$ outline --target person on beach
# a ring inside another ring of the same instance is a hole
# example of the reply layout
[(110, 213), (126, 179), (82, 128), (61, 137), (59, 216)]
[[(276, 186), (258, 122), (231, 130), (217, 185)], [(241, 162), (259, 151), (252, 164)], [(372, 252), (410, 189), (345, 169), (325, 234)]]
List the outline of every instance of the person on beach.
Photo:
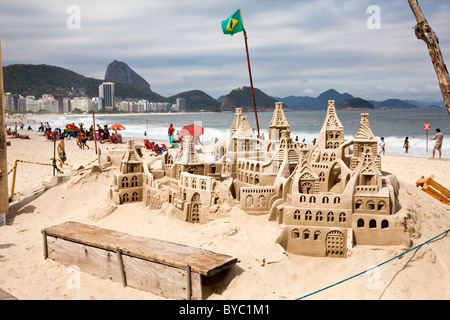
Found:
[(81, 131), (81, 141), (82, 149), (84, 150), (85, 146), (88, 149), (90, 149), (88, 145), (87, 144), (87, 134), (85, 130), (83, 128)]
[(381, 137), (381, 141), (380, 141), (379, 145), (381, 149), (379, 153), (379, 154), (383, 154), (384, 156), (385, 152), (385, 144), (384, 137)]
[(172, 123), (171, 123), (168, 129), (168, 133), (169, 139), (170, 144), (173, 144), (173, 133), (175, 132), (175, 128), (174, 128)]
[(439, 159), (441, 159), (441, 151), (443, 139), (443, 134), (442, 134), (440, 129), (438, 127), (436, 130), (436, 134), (434, 138), (430, 138), (430, 140), (434, 140), (436, 141), (434, 147), (433, 146), (433, 151), (431, 159), (434, 159), (436, 150), (439, 152)]
[(58, 144), (57, 150), (59, 155), (60, 161), (60, 165), (61, 169), (63, 168), (63, 164), (64, 164), (67, 158), (65, 151), (64, 136), (65, 135), (61, 135), (60, 138), (60, 140)]
[(404, 142), (403, 148), (405, 149), (405, 153), (408, 153), (409, 147), (409, 140), (407, 139), (409, 139), (407, 136)]

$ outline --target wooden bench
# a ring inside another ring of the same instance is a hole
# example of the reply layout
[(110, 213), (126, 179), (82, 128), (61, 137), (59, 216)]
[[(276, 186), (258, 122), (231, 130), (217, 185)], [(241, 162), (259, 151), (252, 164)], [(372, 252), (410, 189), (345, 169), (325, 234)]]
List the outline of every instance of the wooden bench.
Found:
[(128, 286), (153, 293), (167, 298), (180, 299), (192, 299), (199, 300), (206, 299), (216, 288), (220, 286), (225, 277), (226, 271), (236, 263), (238, 259), (227, 255), (215, 253), (211, 251), (160, 240), (134, 236), (124, 233), (70, 221), (59, 225), (46, 228), (42, 230), (44, 238), (44, 259), (49, 258), (68, 266), (76, 265), (82, 271), (96, 276), (114, 281), (122, 282), (124, 286)]
[(438, 200), (446, 204), (450, 204), (450, 190), (449, 190), (440, 184), (433, 180), (434, 176), (432, 175), (428, 178), (422, 177), (416, 181), (416, 187), (421, 187), (421, 191), (422, 190)]

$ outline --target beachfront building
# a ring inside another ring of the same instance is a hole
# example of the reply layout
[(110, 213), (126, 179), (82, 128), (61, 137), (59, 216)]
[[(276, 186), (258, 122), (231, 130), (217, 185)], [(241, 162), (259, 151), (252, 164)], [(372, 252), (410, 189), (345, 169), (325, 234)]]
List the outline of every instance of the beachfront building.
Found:
[(76, 110), (81, 110), (79, 111), (85, 112), (98, 111), (95, 109), (99, 106), (93, 102), (91, 98), (85, 97), (76, 97), (72, 99), (70, 99), (70, 103), (71, 111), (72, 112)]
[(115, 105), (115, 86), (113, 82), (103, 82), (99, 87), (99, 97), (102, 98), (103, 103), (102, 110), (107, 110), (111, 111), (114, 109)]
[[(361, 114), (360, 125), (353, 139), (349, 141), (344, 140), (344, 128), (339, 119), (333, 101), (329, 101), (326, 116), (315, 145), (294, 141), (290, 135), (290, 129), (281, 104), (277, 103), (269, 129), (269, 140), (261, 140), (256, 137), (241, 109), (237, 107), (229, 136), (214, 144), (214, 154), (212, 159), (202, 158), (202, 154), (196, 151), (192, 138), (187, 136), (182, 149), (173, 149), (154, 157), (143, 165), (141, 184), (134, 186), (143, 190), (136, 193), (150, 209), (164, 209), (180, 219), (192, 223), (206, 223), (214, 212), (224, 204), (237, 203), (244, 212), (253, 215), (267, 215), (268, 223), (280, 224), (281, 231), (277, 241), (287, 252), (300, 255), (330, 257), (346, 257), (355, 245), (408, 245), (409, 239), (405, 232), (404, 217), (396, 215), (398, 190), (396, 176), (381, 172), (381, 159), (377, 153), (377, 141), (370, 129), (368, 113)], [(120, 176), (114, 182), (115, 193), (119, 192)], [(129, 157), (125, 151), (121, 164), (121, 171)]]
[(186, 110), (186, 99), (182, 98), (177, 98), (175, 104), (172, 104), (171, 110), (173, 111), (180, 112), (185, 112)]

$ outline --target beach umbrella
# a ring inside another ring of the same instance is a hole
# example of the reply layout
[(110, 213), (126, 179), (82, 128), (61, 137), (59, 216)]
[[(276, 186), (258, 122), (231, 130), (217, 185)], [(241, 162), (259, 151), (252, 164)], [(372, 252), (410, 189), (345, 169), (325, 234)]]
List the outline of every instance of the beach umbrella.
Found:
[(204, 133), (204, 129), (202, 126), (195, 124), (190, 124), (185, 126), (181, 129), (180, 134), (182, 137), (187, 136), (189, 136), (198, 137)]
[(67, 126), (73, 129), (78, 130), (79, 130), (79, 127), (74, 124), (68, 124)]
[(109, 128), (109, 130), (116, 130), (114, 131), (121, 130), (125, 130), (125, 127), (123, 125), (117, 124), (113, 124), (115, 125), (111, 125)]

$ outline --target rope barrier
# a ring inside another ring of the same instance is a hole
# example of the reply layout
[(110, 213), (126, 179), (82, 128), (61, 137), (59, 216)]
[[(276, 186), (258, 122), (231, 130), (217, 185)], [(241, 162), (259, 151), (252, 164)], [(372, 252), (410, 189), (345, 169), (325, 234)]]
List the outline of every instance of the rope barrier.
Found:
[(375, 266), (357, 274), (326, 287), (296, 299), (296, 300), (300, 300), (333, 287), (337, 285), (345, 282), (361, 275), (381, 266), (387, 263), (399, 258), (404, 255), (414, 250), (418, 249), (424, 245), (450, 232), (450, 228), (442, 233), (415, 247), (407, 251), (388, 260)]

